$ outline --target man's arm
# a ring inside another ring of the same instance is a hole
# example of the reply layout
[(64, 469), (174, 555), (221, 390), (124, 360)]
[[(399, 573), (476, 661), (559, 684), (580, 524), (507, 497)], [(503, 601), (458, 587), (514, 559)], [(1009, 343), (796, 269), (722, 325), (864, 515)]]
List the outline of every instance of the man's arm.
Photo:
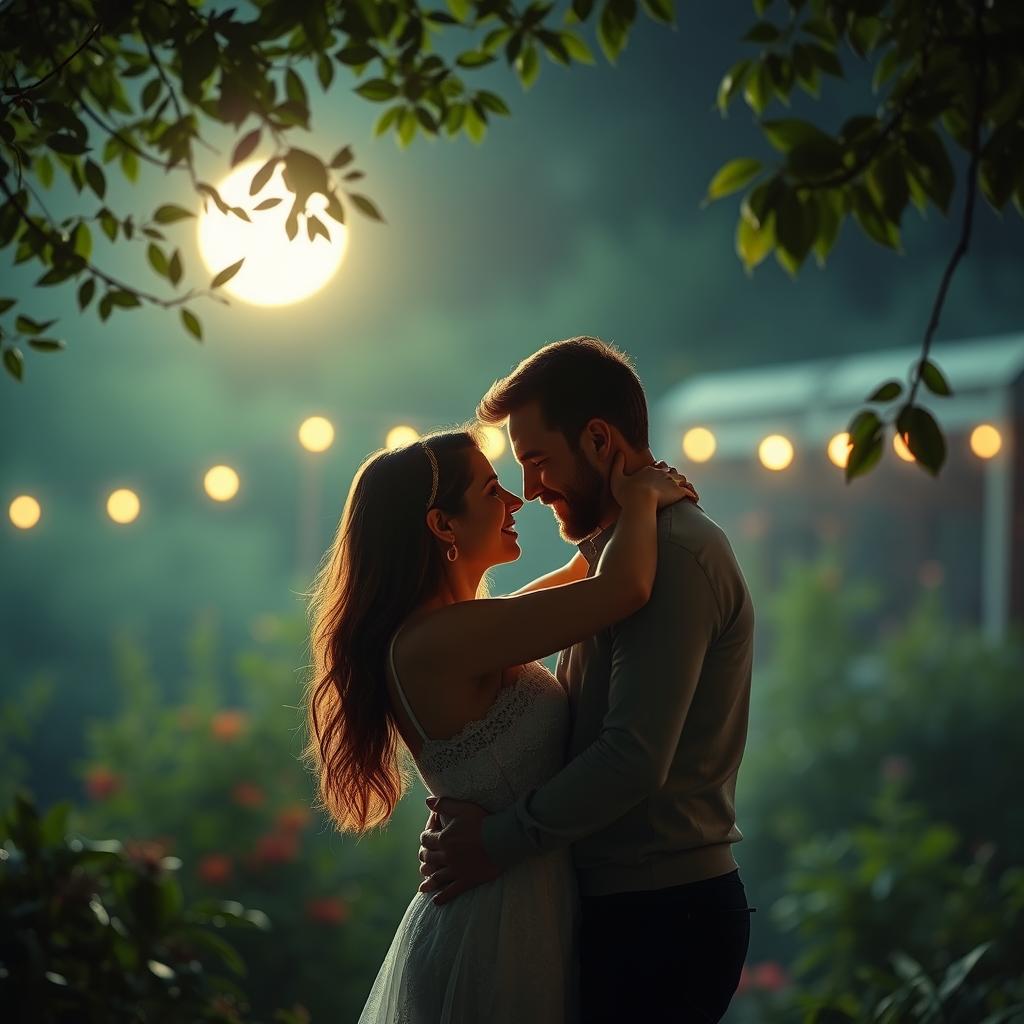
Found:
[(651, 599), (642, 609), (612, 628), (613, 649), (608, 708), (599, 737), (550, 780), (509, 807), (482, 820), (482, 843), (491, 862), (504, 869), (530, 856), (574, 842), (616, 820), (665, 782), (698, 681), (705, 655), (720, 626), (718, 604), (706, 574), (691, 552), (667, 539), (659, 545), (658, 568)]

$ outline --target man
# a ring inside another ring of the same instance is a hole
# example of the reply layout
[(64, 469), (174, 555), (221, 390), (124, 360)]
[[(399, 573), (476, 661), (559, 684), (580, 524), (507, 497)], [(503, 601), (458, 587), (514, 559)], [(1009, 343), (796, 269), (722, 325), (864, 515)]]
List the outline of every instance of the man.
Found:
[[(581, 892), (581, 973), (583, 1021), (718, 1021), (736, 990), (749, 939), (749, 909), (730, 846), (742, 838), (734, 820), (735, 782), (746, 738), (752, 658), (753, 611), (748, 591), (725, 534), (695, 504), (682, 501), (659, 512), (659, 565), (650, 602), (633, 616), (560, 654), (557, 675), (569, 696), (573, 722), (567, 765), (549, 781), (500, 813), (488, 815), (478, 806), (448, 799), (427, 801), (435, 812), (421, 838), (422, 888), (442, 904), (532, 855), (571, 843)], [(655, 461), (649, 447), (646, 399), (640, 382), (625, 356), (596, 338), (579, 337), (547, 345), (490, 388), (476, 411), (484, 423), (507, 423), (513, 450), (523, 470), (524, 499), (551, 505), (564, 539), (577, 543), (591, 571), (612, 532), (619, 511), (606, 482), (616, 451), (625, 453), (627, 474)]]

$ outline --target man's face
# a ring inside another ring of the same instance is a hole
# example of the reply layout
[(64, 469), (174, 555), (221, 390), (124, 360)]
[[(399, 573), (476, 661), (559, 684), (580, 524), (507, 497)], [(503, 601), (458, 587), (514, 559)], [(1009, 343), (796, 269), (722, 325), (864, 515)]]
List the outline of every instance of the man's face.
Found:
[(523, 471), (523, 492), (525, 500), (539, 499), (542, 503), (551, 507), (559, 526), (561, 536), (568, 541), (577, 543), (594, 533), (599, 527), (607, 502), (607, 484), (605, 475), (587, 459), (582, 450), (574, 450), (560, 431), (550, 429), (545, 422), (538, 403), (534, 402), (514, 411), (509, 417), (508, 430), (514, 454)]

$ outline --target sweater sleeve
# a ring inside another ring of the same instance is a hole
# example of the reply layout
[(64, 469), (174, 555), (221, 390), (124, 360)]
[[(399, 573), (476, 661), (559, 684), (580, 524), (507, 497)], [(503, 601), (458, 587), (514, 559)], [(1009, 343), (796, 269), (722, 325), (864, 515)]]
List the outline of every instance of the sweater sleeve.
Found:
[(706, 573), (690, 551), (667, 539), (659, 545), (658, 566), (651, 599), (640, 611), (613, 627), (608, 710), (597, 739), (547, 782), (508, 807), (483, 819), (483, 846), (493, 862), (504, 869), (531, 856), (575, 842), (615, 821), (664, 783), (699, 679), (705, 654), (718, 629), (718, 605)]

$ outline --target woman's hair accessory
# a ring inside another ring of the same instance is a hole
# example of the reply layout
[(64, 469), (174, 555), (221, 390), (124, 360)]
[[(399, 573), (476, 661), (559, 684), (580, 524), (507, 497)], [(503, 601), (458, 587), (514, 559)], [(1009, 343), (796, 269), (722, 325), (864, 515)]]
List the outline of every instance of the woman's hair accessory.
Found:
[(421, 441), (421, 445), (427, 456), (431, 465), (432, 471), (432, 484), (429, 498), (426, 505), (427, 511), (434, 505), (437, 495), (439, 480), (439, 475), (438, 464), (434, 453), (427, 443)]

